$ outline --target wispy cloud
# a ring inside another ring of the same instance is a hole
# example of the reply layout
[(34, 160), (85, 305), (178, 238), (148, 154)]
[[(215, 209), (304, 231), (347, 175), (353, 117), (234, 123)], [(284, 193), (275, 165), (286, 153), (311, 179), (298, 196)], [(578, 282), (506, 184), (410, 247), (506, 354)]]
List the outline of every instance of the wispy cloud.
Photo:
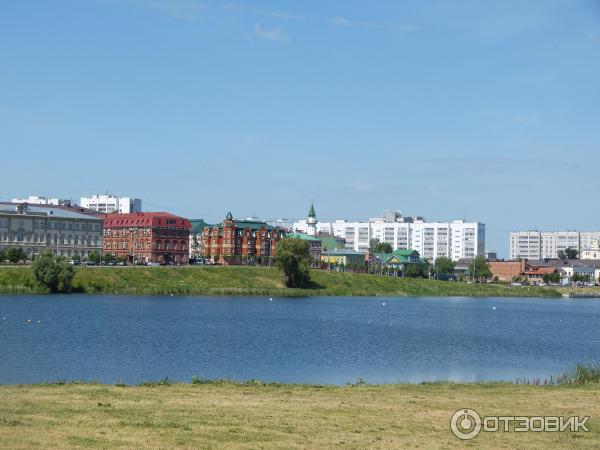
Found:
[(134, 2), (145, 8), (155, 11), (176, 19), (183, 20), (194, 20), (200, 17), (201, 13), (205, 10), (205, 5), (197, 0), (134, 0)]
[(479, 172), (487, 172), (496, 173), (504, 170), (513, 172), (517, 170), (523, 170), (528, 171), (532, 167), (554, 169), (575, 169), (580, 168), (580, 162), (572, 160), (554, 159), (544, 156), (538, 158), (534, 157), (518, 157), (494, 154), (487, 155), (467, 154), (458, 154), (428, 158), (427, 163), (431, 166), (437, 166), (446, 170), (450, 167), (466, 170), (475, 170)]
[(348, 27), (351, 25), (350, 21), (343, 17), (339, 16), (337, 16), (330, 20), (329, 22), (333, 25), (340, 27)]
[(524, 125), (535, 125), (539, 123), (539, 119), (540, 119), (539, 115), (536, 113), (530, 113), (526, 114), (520, 114), (513, 116), (513, 120), (518, 123)]
[(592, 42), (598, 44), (600, 44), (600, 34), (598, 33), (588, 33), (586, 36), (587, 39)]
[(351, 180), (347, 182), (347, 187), (356, 192), (371, 192), (375, 189), (373, 185), (367, 182), (362, 181), (358, 180)]
[(387, 23), (368, 21), (352, 21), (342, 16), (337, 16), (329, 20), (330, 24), (337, 27), (354, 27), (366, 29), (373, 29), (393, 31), (404, 32), (411, 32), (418, 31), (419, 27), (409, 24)]
[(232, 158), (237, 160), (242, 159), (250, 152), (254, 144), (259, 141), (259, 137), (248, 137), (239, 145), (233, 150), (231, 154)]
[(222, 5), (221, 4), (221, 9), (228, 12), (239, 13), (243, 13), (272, 18), (286, 20), (303, 20), (305, 17), (284, 11), (269, 10), (258, 8), (252, 7), (239, 3), (227, 3)]
[(289, 43), (289, 38), (285, 31), (277, 27), (269, 29), (261, 27), (259, 24), (254, 24), (254, 36), (258, 38), (268, 40), (275, 41), (283, 43)]

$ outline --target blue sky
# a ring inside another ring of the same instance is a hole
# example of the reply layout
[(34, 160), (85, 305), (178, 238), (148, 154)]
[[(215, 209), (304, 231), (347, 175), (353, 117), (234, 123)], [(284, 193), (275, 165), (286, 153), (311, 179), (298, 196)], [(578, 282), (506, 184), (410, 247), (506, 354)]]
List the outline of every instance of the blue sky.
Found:
[(72, 198), (105, 191), (143, 197), (146, 209), (167, 210), (190, 217), (218, 220), (231, 210), (235, 216), (304, 217), (313, 198), (319, 218), (371, 218), (385, 209), (399, 209), (404, 213), (439, 220), (464, 218), (486, 222), (489, 248), (506, 256), (510, 229), (599, 229), (600, 119), (600, 2), (596, 1), (280, 1), (223, 2), (204, 0), (55, 0), (51, 2), (0, 0), (0, 147), (2, 167), (1, 199), (34, 194)]

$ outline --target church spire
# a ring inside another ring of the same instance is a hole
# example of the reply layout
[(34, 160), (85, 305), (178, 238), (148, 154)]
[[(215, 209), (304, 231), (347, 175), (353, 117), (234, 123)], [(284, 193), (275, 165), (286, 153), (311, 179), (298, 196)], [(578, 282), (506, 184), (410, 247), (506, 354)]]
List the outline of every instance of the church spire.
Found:
[(313, 204), (311, 201), (311, 206), (308, 215), (309, 218), (316, 218), (316, 215)]

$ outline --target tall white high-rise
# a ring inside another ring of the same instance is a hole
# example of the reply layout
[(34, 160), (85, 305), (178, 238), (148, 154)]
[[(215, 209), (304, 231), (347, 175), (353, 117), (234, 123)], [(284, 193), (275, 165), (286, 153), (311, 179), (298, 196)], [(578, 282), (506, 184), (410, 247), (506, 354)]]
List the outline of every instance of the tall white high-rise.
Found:
[[(449, 222), (426, 222), (423, 217), (403, 217), (399, 212), (387, 213), (381, 217), (371, 218), (367, 221), (350, 222), (343, 219), (327, 222), (318, 222), (315, 216), (293, 223), (293, 230), (309, 234), (313, 232), (329, 234), (346, 239), (346, 247), (362, 253), (367, 250), (372, 239), (378, 239), (382, 242), (390, 244), (394, 250), (399, 249), (410, 249), (418, 251), (422, 257), (432, 260), (440, 256), (445, 256), (455, 261), (464, 258), (471, 258), (485, 253), (485, 224), (477, 222), (466, 222), (462, 220), (456, 220)], [(312, 206), (310, 211), (314, 213)]]
[(102, 194), (100, 195), (93, 195), (90, 197), (81, 197), (80, 202), (80, 206), (103, 213), (111, 213), (116, 212), (125, 214), (142, 211), (142, 200), (138, 198), (122, 197), (106, 194)]

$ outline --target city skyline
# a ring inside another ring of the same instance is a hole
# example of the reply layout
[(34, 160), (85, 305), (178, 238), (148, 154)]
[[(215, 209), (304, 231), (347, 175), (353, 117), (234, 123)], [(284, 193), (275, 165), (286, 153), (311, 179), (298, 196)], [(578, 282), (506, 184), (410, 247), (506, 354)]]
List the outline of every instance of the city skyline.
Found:
[(598, 191), (600, 96), (596, 81), (600, 78), (600, 8), (592, 1), (515, 2), (412, 3), (380, 2), (376, 10), (359, 2), (287, 2), (259, 1), (240, 4), (206, 1), (91, 0), (87, 2), (62, 1), (32, 6), (28, 1), (0, 5), (0, 50), (10, 70), (1, 71), (0, 118), (5, 126), (0, 138), (5, 167), (0, 201), (30, 195), (76, 198), (106, 191), (144, 199), (144, 210), (164, 210), (193, 219), (221, 220), (230, 209), (236, 217), (303, 218), (313, 198), (319, 219), (368, 219), (389, 208), (442, 221), (464, 218), (485, 223), (487, 248), (507, 257), (510, 231), (534, 229), (599, 229), (593, 194)]

